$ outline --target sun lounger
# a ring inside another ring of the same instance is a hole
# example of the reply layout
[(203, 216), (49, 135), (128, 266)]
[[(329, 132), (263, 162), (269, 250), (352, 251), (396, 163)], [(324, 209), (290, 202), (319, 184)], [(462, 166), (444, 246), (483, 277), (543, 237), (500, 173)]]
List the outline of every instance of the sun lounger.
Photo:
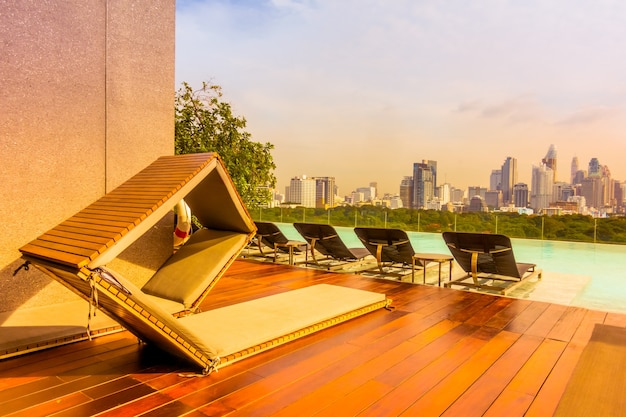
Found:
[(334, 261), (349, 262), (359, 261), (371, 254), (366, 248), (348, 248), (335, 230), (333, 226), (323, 224), (303, 223), (294, 223), (295, 228), (307, 242), (310, 247), (311, 256), (315, 265), (322, 266), (316, 256), (316, 251)]
[[(525, 281), (536, 276), (541, 279), (541, 270), (536, 268), (536, 264), (516, 262), (510, 240), (507, 236), (495, 234), (452, 232), (443, 232), (443, 239), (457, 262), (466, 273), (463, 277), (446, 282), (444, 286), (449, 287), (456, 285), (483, 290), (489, 290), (496, 291), (504, 295), (508, 293), (520, 285)], [(499, 281), (505, 285), (494, 285)]]
[[(400, 229), (372, 228), (358, 227), (354, 229), (355, 233), (359, 239), (372, 255), (376, 258), (379, 269), (381, 273), (385, 274), (384, 266), (389, 267), (396, 265), (403, 267), (411, 266), (415, 252), (413, 247), (406, 232)], [(418, 266), (423, 266), (419, 262)]]
[(276, 262), (279, 251), (285, 253), (289, 254), (290, 264), (293, 264), (293, 258), (294, 254), (305, 254), (305, 258), (308, 254), (308, 243), (288, 239), (279, 228), (277, 225), (271, 222), (265, 222), (255, 221), (255, 223), (257, 230), (255, 238), (258, 248), (262, 256), (266, 256), (263, 251), (263, 247), (266, 246), (270, 248), (274, 251), (273, 258)]
[[(388, 305), (384, 294), (326, 285), (305, 288), (205, 312), (198, 312), (198, 305), (255, 233), (255, 226), (217, 155), (211, 153), (162, 157), (134, 177), (83, 210), (20, 249), (24, 259), (49, 275), (89, 302), (89, 309), (100, 308), (142, 340), (186, 359), (208, 373), (216, 368), (310, 333)], [(140, 290), (130, 280), (111, 270), (107, 264), (164, 217), (183, 197), (202, 226), (157, 272)], [(197, 314), (172, 315), (175, 305)]]

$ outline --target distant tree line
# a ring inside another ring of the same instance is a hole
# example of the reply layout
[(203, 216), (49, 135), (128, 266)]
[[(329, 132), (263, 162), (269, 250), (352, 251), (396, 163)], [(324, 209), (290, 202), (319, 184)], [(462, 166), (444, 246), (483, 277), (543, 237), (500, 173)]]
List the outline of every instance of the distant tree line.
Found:
[(383, 227), (422, 232), (437, 233), (448, 231), (495, 233), (507, 235), (512, 238), (541, 239), (567, 241), (613, 243), (626, 244), (626, 217), (616, 217), (597, 219), (584, 215), (556, 215), (552, 216), (522, 215), (515, 213), (457, 213), (433, 210), (397, 209), (391, 210), (377, 206), (354, 207), (346, 206), (330, 209), (298, 208), (258, 208), (250, 212), (255, 220), (290, 223), (299, 222), (319, 223), (350, 227)]

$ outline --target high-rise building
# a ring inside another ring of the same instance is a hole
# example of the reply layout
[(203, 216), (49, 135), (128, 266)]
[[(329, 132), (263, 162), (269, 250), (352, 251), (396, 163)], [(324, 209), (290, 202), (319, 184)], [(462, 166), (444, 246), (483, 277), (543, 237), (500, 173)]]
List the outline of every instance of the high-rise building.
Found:
[(587, 207), (594, 208), (600, 208), (604, 206), (603, 198), (604, 192), (602, 178), (597, 175), (589, 176), (584, 179), (581, 184), (581, 194), (585, 199)]
[(587, 175), (585, 174), (587, 174), (585, 170), (581, 170), (579, 169), (575, 174), (573, 179), (572, 182), (573, 185), (582, 184), (582, 183), (584, 179)]
[(451, 194), (452, 188), (450, 184), (448, 183), (443, 183), (439, 188), (439, 193), (438, 191), (439, 198), (442, 204), (446, 204), (451, 201)]
[(548, 151), (546, 155), (542, 160), (542, 163), (552, 170), (553, 176), (552, 182), (557, 182), (557, 151), (555, 145), (551, 144)]
[(588, 176), (592, 177), (593, 176), (597, 176), (601, 175), (601, 166), (598, 159), (596, 158), (592, 158), (589, 163), (588, 172)]
[(309, 208), (316, 208), (316, 183), (315, 179), (306, 177), (306, 174), (301, 177), (295, 177), (290, 180), (290, 185), (286, 189), (286, 203), (297, 204)]
[(553, 199), (553, 187), (554, 183), (553, 181), (554, 175), (551, 169), (544, 164), (539, 165), (541, 166), (533, 166), (532, 171), (532, 176), (530, 202), (530, 207), (538, 212), (549, 207)]
[(513, 186), (514, 199), (516, 206), (518, 207), (527, 208), (529, 201), (529, 192), (528, 185), (524, 183), (518, 183)]
[(515, 204), (513, 192), (513, 188), (517, 181), (517, 159), (508, 156), (502, 166), (502, 184), (503, 200), (504, 204)]
[(405, 176), (401, 182), (400, 185), (399, 195), (402, 202), (403, 207), (408, 208), (412, 208), (413, 200), (413, 188), (414, 190), (413, 181), (413, 176)]
[(426, 207), (426, 204), (435, 197), (436, 179), (436, 161), (423, 160), (422, 163), (414, 163), (413, 172), (413, 202), (412, 207), (417, 209)]
[(370, 186), (371, 187), (360, 187), (355, 190), (358, 194), (359, 193), (363, 195), (363, 197), (362, 201), (366, 202), (367, 201), (373, 201), (375, 198), (375, 192), (376, 194), (375, 188)]
[(480, 196), (483, 199), (485, 199), (487, 190), (486, 188), (478, 186), (469, 186), (467, 190), (467, 198), (471, 200), (472, 197), (476, 195)]
[(620, 213), (624, 213), (624, 196), (626, 195), (624, 192), (624, 188), (626, 184), (620, 181), (615, 181), (614, 186), (614, 192), (616, 204), (617, 211)]
[(377, 199), (378, 197), (378, 189), (377, 182), (370, 182), (369, 185), (371, 187), (375, 190), (374, 191), (373, 199)]
[(464, 199), (465, 193), (466, 192), (462, 189), (458, 188), (452, 188), (451, 191), (451, 202), (456, 203), (462, 203)]
[(581, 193), (585, 198), (588, 206), (598, 209), (603, 209), (615, 206), (615, 188), (614, 181), (611, 177), (611, 173), (608, 167), (600, 164), (597, 158), (592, 158), (589, 164), (589, 175), (583, 180), (581, 188)]
[(490, 185), (489, 190), (492, 191), (497, 190), (501, 190), (502, 188), (502, 171), (503, 170), (500, 169), (496, 170), (492, 170), (490, 177)]
[(335, 207), (335, 177), (314, 177), (316, 184), (316, 208), (331, 208)]
[(570, 183), (572, 184), (576, 184), (575, 180), (576, 178), (577, 173), (579, 170), (579, 161), (577, 156), (574, 156), (571, 163), (570, 179)]
[(485, 202), (489, 208), (490, 207), (496, 209), (500, 208), (503, 204), (502, 199), (502, 191), (500, 190), (490, 190), (492, 191), (487, 191), (485, 195)]

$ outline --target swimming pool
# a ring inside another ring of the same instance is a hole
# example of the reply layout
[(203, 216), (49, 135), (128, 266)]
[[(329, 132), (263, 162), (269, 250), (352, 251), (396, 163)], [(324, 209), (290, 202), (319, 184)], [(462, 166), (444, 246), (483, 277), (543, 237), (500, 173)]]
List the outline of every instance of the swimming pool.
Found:
[[(511, 239), (517, 262), (529, 262), (537, 264), (543, 271), (543, 278), (536, 293), (528, 298), (555, 302), (559, 302), (558, 294), (552, 294), (554, 297), (540, 295), (539, 287), (544, 285), (544, 291), (560, 292), (573, 291), (571, 295), (562, 298), (564, 304), (598, 310), (626, 313), (626, 245), (619, 245), (522, 239)], [(407, 232), (413, 246), (417, 252), (449, 253), (440, 234), (416, 232)], [(362, 246), (352, 228), (344, 227), (335, 227), (342, 240), (350, 247)], [(294, 229), (292, 224), (276, 223), (289, 239), (302, 240), (298, 232)]]

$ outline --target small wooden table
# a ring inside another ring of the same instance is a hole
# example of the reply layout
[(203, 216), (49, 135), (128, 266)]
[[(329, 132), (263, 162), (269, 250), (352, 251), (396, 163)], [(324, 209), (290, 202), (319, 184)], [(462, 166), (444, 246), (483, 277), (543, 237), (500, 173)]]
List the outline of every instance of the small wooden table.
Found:
[(289, 258), (289, 265), (294, 265), (294, 248), (303, 247), (308, 260), (307, 242), (304, 242), (290, 240), (284, 243), (274, 243), (274, 262), (276, 262), (277, 255), (277, 251), (279, 247), (283, 247), (288, 248)]
[(414, 282), (415, 272), (415, 267), (417, 262), (421, 261), (423, 264), (423, 282), (425, 285), (426, 273), (426, 266), (431, 262), (438, 262), (438, 285), (441, 286), (441, 268), (442, 263), (449, 262), (449, 278), (450, 280), (452, 275), (453, 261), (453, 256), (449, 255), (442, 254), (426, 253), (415, 253), (412, 258), (412, 282)]

